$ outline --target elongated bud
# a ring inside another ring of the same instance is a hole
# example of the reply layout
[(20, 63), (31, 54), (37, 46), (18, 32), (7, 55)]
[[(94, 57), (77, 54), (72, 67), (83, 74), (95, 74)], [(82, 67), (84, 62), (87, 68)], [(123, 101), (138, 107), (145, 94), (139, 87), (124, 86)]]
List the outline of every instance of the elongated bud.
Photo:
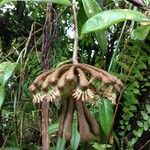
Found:
[[(54, 69), (50, 70), (49, 70), (43, 73), (36, 77), (34, 81), (33, 82), (34, 84), (39, 86), (39, 82), (40, 83), (44, 80), (44, 78), (56, 70)], [(42, 84), (40, 84), (40, 85), (41, 85)]]
[(71, 66), (66, 75), (66, 80), (70, 82), (74, 80), (75, 76), (74, 71), (75, 66), (73, 66), (75, 65)]
[(50, 83), (50, 85), (55, 85), (57, 82), (59, 75), (68, 69), (72, 64), (68, 64), (63, 66), (62, 66), (54, 71), (54, 72), (47, 76), (47, 77), (43, 83), (42, 88), (43, 90), (47, 90)]
[(30, 92), (34, 93), (36, 91), (36, 87), (33, 83), (28, 87), (30, 88), (28, 88)]
[(66, 75), (68, 72), (67, 70), (60, 78), (57, 84), (57, 86), (59, 90), (63, 90), (64, 87), (67, 82), (66, 79)]
[(76, 68), (76, 69), (78, 72), (79, 76), (79, 80), (80, 88), (83, 89), (87, 89), (89, 85), (89, 83), (84, 73), (80, 68)]
[(99, 80), (101, 80), (106, 84), (110, 84), (111, 82), (111, 80), (102, 74), (103, 73), (98, 72), (95, 70), (82, 64), (83, 65), (79, 64), (78, 64), (80, 68), (86, 72), (91, 74), (93, 77)]

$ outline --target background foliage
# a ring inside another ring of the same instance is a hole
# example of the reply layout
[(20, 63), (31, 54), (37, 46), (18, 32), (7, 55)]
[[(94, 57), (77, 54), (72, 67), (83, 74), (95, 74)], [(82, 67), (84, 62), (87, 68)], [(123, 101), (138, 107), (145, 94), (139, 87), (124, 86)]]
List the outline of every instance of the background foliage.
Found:
[[(119, 0), (109, 0), (105, 1), (101, 0), (78, 0), (78, 23), (80, 39), (79, 40), (79, 58), (80, 62), (90, 64), (104, 69), (115, 75), (122, 80), (125, 85), (120, 101), (114, 107), (107, 98), (102, 98), (94, 103), (87, 104), (89, 108), (99, 123), (101, 128), (101, 132), (100, 139), (94, 139), (88, 143), (80, 142), (80, 136), (77, 130), (77, 123), (75, 122), (73, 126), (73, 135), (70, 143), (57, 137), (58, 124), (59, 104), (55, 104), (51, 103), (49, 107), (49, 127), (50, 145), (51, 149), (99, 149), (149, 149), (150, 147), (150, 73), (150, 44), (150, 33), (149, 35), (150, 26), (149, 22), (150, 14), (149, 9), (150, 5), (150, 1), (144, 0), (140, 4), (135, 1), (131, 2)], [(32, 97), (28, 89), (28, 87), (35, 77), (42, 72), (41, 60), (42, 32), (45, 20), (45, 13), (46, 3), (39, 3), (32, 1), (16, 1), (12, 3), (10, 0), (2, 0), (0, 3), (1, 6), (0, 11), (0, 108), (0, 146), (5, 149), (30, 149), (32, 150), (41, 148), (41, 118), (39, 105), (32, 105)], [(69, 0), (62, 0), (60, 5), (60, 1), (56, 1), (52, 0), (53, 4), (53, 30), (55, 40), (52, 49), (52, 56), (49, 62), (54, 68), (61, 62), (68, 60), (72, 57), (72, 49), (73, 41), (72, 36), (73, 32), (73, 18)], [(107, 140), (111, 134), (110, 141)], [(131, 9), (128, 11), (121, 9)], [(10, 3), (3, 5), (8, 2)], [(45, 0), (44, 2), (49, 2)]]

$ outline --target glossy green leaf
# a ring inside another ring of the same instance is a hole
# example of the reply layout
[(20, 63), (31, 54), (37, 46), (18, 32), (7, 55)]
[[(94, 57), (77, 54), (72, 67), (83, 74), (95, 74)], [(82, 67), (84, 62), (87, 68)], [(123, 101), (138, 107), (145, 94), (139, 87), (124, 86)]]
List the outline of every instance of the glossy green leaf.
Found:
[(52, 134), (58, 131), (59, 127), (59, 123), (55, 123), (51, 124), (48, 128), (48, 133), (51, 134)]
[(10, 77), (15, 69), (17, 65), (16, 63), (6, 62), (4, 62), (0, 64), (0, 83), (1, 85), (5, 85), (7, 81)]
[(113, 106), (111, 102), (112, 101), (107, 100), (109, 99), (103, 98), (101, 101), (101, 103), (99, 109), (99, 119), (101, 128), (106, 136), (108, 136), (110, 132), (112, 126), (113, 116)]
[(59, 136), (57, 143), (56, 150), (65, 150), (65, 148), (66, 140), (64, 138), (60, 138)]
[(1, 84), (0, 89), (0, 108), (1, 110), (2, 105), (4, 101), (5, 95), (5, 89)]
[(150, 30), (150, 26), (139, 26), (135, 29), (134, 29), (131, 35), (131, 39), (135, 40), (139, 40), (143, 41), (146, 37), (148, 34)]
[[(70, 3), (70, 1), (68, 0), (19, 0), (20, 1), (24, 1), (37, 2), (43, 2), (52, 3), (56, 3), (65, 5), (69, 5)], [(17, 0), (3, 0), (0, 2), (0, 6), (1, 6), (7, 3), (17, 1)]]
[(77, 18), (78, 26), (78, 32), (81, 33), (81, 30), (83, 25), (87, 20), (88, 19), (85, 12), (82, 1), (80, 4), (79, 2), (79, 8), (80, 8), (78, 12)]
[[(101, 12), (102, 10), (99, 4), (94, 0), (82, 0), (85, 12), (88, 18), (90, 18), (95, 15)], [(97, 40), (99, 44), (100, 48), (102, 51), (102, 55), (103, 55), (106, 49), (107, 45), (107, 40), (106, 31), (102, 31), (98, 32), (95, 32)]]
[(109, 27), (114, 24), (124, 21), (129, 20), (137, 21), (150, 22), (150, 19), (149, 19), (143, 14), (139, 12), (134, 10), (124, 9), (116, 9), (112, 10), (109, 10), (101, 12), (95, 15), (86, 21), (82, 28), (81, 33), (83, 35), (87, 33), (94, 32), (94, 31), (103, 30)]
[(95, 0), (82, 0), (83, 5), (86, 13), (87, 17), (90, 18), (94, 15), (102, 11), (102, 10), (99, 5)]
[(73, 150), (77, 150), (80, 142), (80, 135), (77, 128), (77, 120), (73, 125), (72, 133), (72, 137), (70, 143), (71, 145), (71, 149)]

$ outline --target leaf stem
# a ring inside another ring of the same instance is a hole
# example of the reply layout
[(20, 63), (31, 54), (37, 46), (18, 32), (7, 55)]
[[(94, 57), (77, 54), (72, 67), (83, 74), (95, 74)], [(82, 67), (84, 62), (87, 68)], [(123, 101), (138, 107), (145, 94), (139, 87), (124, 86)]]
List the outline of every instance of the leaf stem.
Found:
[(77, 20), (76, 5), (76, 0), (72, 0), (73, 3), (72, 4), (73, 13), (74, 23), (74, 38), (73, 53), (73, 57), (72, 60), (73, 58), (73, 63), (76, 64), (78, 63), (77, 56), (78, 58), (78, 29)]

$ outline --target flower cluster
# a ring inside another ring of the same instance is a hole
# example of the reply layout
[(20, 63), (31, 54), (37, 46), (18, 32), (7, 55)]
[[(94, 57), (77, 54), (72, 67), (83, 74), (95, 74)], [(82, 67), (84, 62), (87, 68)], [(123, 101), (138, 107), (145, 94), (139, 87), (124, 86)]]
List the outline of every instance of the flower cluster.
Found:
[(91, 66), (87, 64), (83, 64), (77, 63), (79, 64), (67, 64), (60, 67), (56, 69), (50, 70), (47, 71), (38, 76), (33, 82), (29, 89), (33, 94), (33, 102), (35, 103), (39, 103), (45, 99), (45, 100), (49, 101), (53, 101), (59, 97), (60, 97), (61, 93), (65, 87), (66, 86), (70, 83), (74, 82), (75, 87), (72, 96), (74, 99), (79, 100), (86, 101), (92, 99), (94, 96), (94, 90), (90, 85), (90, 81), (89, 81), (91, 78), (94, 79), (101, 81), (102, 83), (108, 87), (111, 86), (115, 91), (120, 92), (123, 86), (123, 83), (118, 79), (107, 72), (101, 69)]
[(59, 129), (58, 133), (60, 137), (64, 137), (66, 140), (70, 140), (72, 135), (72, 126), (74, 111), (77, 111), (78, 123), (81, 140), (86, 141), (90, 140), (92, 137), (92, 135), (99, 137), (99, 126), (95, 118), (91, 114), (84, 102), (90, 100), (94, 98), (96, 94), (96, 87), (91, 83), (96, 80), (100, 81), (104, 88), (101, 93), (115, 104), (116, 98), (116, 94), (123, 88), (123, 84), (120, 80), (103, 70), (86, 64), (82, 64), (78, 63), (79, 64), (67, 64), (60, 67), (56, 69), (46, 71), (40, 75), (34, 80), (29, 89), (33, 94), (33, 103), (39, 103), (45, 100), (53, 102), (60, 97), (62, 93), (66, 91), (66, 87), (68, 91), (68, 96), (62, 99), (60, 119)]

